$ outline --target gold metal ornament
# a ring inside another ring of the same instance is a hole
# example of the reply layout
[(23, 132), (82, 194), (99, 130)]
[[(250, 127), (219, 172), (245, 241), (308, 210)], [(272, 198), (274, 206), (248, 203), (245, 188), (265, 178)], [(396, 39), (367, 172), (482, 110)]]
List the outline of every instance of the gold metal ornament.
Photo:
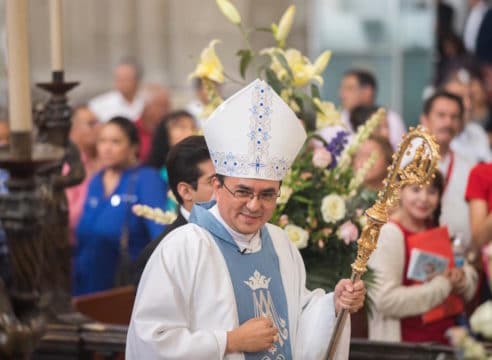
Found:
[[(371, 254), (375, 250), (381, 228), (388, 220), (388, 209), (392, 207), (398, 199), (400, 190), (405, 186), (411, 184), (422, 185), (428, 185), (434, 176), (439, 158), (439, 150), (434, 138), (425, 128), (419, 126), (415, 128), (410, 128), (408, 134), (403, 137), (398, 149), (393, 156), (393, 161), (386, 178), (383, 183), (384, 187), (378, 194), (378, 198), (375, 204), (365, 211), (367, 222), (358, 241), (358, 250), (356, 259), (352, 265), (351, 281), (356, 282), (367, 270), (367, 263)], [(329, 345), (326, 359), (330, 360), (334, 358), (339, 337), (348, 312), (343, 308), (338, 316), (337, 321)]]

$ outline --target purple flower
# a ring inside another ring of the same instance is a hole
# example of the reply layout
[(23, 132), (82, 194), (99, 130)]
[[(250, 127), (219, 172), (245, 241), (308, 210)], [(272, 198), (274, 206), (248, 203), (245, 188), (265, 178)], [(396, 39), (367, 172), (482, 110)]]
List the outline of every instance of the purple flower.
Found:
[(346, 131), (339, 131), (335, 136), (325, 147), (331, 154), (333, 158), (333, 160), (328, 168), (333, 169), (337, 166), (337, 162), (338, 158), (344, 149), (348, 142), (348, 137), (349, 133)]

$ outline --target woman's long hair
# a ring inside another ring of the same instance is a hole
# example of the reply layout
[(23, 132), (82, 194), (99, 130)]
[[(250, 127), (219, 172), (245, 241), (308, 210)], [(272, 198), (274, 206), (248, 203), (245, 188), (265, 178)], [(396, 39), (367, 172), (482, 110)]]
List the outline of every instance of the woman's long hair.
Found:
[(185, 117), (193, 119), (193, 116), (188, 112), (184, 110), (179, 110), (170, 113), (164, 116), (157, 126), (154, 132), (150, 151), (145, 163), (149, 166), (153, 167), (159, 170), (165, 165), (167, 156), (170, 150), (169, 133), (169, 125), (175, 121)]

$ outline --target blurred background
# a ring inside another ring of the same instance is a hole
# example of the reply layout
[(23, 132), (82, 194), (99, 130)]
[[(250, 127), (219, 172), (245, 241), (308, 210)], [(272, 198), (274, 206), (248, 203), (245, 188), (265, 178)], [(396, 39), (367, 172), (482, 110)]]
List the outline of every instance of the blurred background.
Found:
[[(338, 89), (344, 71), (355, 66), (374, 72), (379, 83), (377, 103), (387, 106), (401, 114), (407, 126), (417, 124), (424, 88), (432, 82), (437, 59), (436, 42), (436, 28), (438, 3), (443, 3), (452, 8), (452, 28), (458, 35), (463, 33), (469, 9), (467, 0), (304, 0), (286, 1), (244, 0), (235, 2), (246, 24), (265, 27), (278, 20), (287, 6), (294, 2), (297, 6), (297, 13), (288, 44), (310, 55), (312, 59), (326, 49), (333, 50), (333, 56), (325, 76), (323, 97), (339, 104)], [(173, 105), (178, 108), (189, 100), (192, 92), (187, 76), (193, 69), (201, 51), (213, 37), (223, 41), (216, 49), (229, 73), (237, 74), (235, 54), (240, 38), (238, 30), (225, 19), (213, 0), (85, 0), (81, 1), (64, 1), (63, 7), (65, 68), (67, 79), (82, 82), (71, 94), (71, 102), (76, 103), (84, 102), (96, 95), (111, 88), (112, 70), (122, 58), (130, 56), (140, 62), (144, 70), (144, 81), (160, 83), (171, 90)], [(30, 0), (30, 52), (33, 83), (48, 80), (50, 75), (49, 4), (48, 0)], [(5, 80), (5, 0), (0, 0), (0, 25), (2, 29), (2, 80)], [(252, 38), (253, 46), (266, 46), (270, 38), (269, 34), (259, 33)], [(0, 81), (0, 107), (6, 104), (6, 81)], [(223, 89), (226, 95), (238, 88), (233, 85)], [(35, 90), (35, 96), (44, 96)]]

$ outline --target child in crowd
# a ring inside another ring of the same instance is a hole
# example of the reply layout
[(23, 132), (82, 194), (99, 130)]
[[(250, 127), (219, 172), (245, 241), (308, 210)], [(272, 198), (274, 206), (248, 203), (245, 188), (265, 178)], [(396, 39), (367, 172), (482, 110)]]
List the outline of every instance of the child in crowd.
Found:
[[(431, 322), (424, 321), (424, 314), (447, 301), (450, 295), (455, 294), (465, 301), (470, 300), (475, 293), (477, 284), (477, 275), (474, 269), (467, 264), (460, 268), (449, 268), (442, 273), (429, 277), (425, 282), (419, 283), (407, 278), (411, 249), (409, 240), (412, 236), (439, 227), (440, 205), (444, 186), (442, 174), (438, 173), (429, 186), (408, 185), (401, 190), (399, 207), (393, 212), (389, 222), (382, 227), (377, 246), (369, 261), (369, 265), (375, 272), (375, 285), (369, 288), (369, 294), (373, 301), (372, 313), (369, 318), (369, 336), (370, 340), (418, 342), (437, 342), (446, 343), (445, 331), (455, 324), (455, 315), (450, 315)], [(436, 241), (432, 236), (427, 241)]]

